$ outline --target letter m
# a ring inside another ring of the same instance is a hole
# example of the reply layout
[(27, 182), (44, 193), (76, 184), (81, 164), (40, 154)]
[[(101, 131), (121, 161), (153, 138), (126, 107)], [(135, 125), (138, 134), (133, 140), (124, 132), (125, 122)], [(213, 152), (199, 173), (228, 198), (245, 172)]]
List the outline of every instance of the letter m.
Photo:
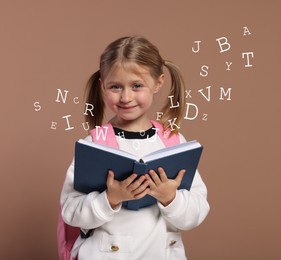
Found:
[(222, 86), (220, 89), (221, 90), (220, 95), (220, 100), (224, 100), (224, 97), (228, 96), (227, 99), (227, 100), (231, 100), (231, 96), (230, 98), (231, 94), (231, 88), (228, 88), (226, 92)]

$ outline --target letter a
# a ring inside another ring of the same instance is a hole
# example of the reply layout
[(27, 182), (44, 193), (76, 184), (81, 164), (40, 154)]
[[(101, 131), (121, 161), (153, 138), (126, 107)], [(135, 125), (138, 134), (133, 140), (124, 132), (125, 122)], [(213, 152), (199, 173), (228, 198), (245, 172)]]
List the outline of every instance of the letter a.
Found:
[(243, 27), (244, 31), (244, 32), (243, 36), (250, 35), (251, 35), (251, 33), (247, 27)]

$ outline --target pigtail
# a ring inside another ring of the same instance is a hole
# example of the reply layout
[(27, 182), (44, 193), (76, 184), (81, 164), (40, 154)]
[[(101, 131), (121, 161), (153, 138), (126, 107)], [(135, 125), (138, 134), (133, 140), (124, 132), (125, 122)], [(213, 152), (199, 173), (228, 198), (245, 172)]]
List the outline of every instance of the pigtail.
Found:
[[(168, 69), (171, 79), (171, 87), (169, 96), (174, 96), (172, 97), (173, 105), (175, 107), (171, 107), (171, 100), (172, 99), (168, 98), (166, 103), (162, 109), (163, 115), (161, 119), (161, 123), (163, 124), (165, 130), (169, 129), (171, 127), (171, 123), (173, 123), (173, 128), (172, 127), (170, 136), (171, 135), (178, 133), (179, 128), (184, 113), (185, 91), (185, 85), (183, 77), (179, 69), (176, 65), (169, 61), (164, 61), (164, 66)], [(174, 124), (178, 126), (177, 128)], [(176, 105), (179, 104), (179, 106)]]
[(85, 118), (86, 122), (88, 122), (90, 130), (98, 126), (102, 125), (103, 120), (104, 116), (104, 109), (105, 105), (103, 100), (102, 91), (100, 83), (100, 72), (99, 70), (93, 74), (87, 82), (85, 96), (86, 94), (86, 103), (91, 106), (91, 104), (94, 108), (93, 111), (93, 115), (90, 113), (85, 114)]

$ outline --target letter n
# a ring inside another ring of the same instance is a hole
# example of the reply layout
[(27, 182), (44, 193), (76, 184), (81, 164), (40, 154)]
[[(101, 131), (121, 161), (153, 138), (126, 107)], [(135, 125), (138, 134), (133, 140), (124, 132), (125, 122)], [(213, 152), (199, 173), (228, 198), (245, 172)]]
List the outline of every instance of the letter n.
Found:
[(62, 89), (56, 89), (58, 90), (56, 102), (60, 102), (60, 98), (59, 100), (60, 96), (63, 103), (66, 103), (67, 95), (69, 91), (65, 90), (64, 91), (64, 96), (63, 94), (61, 90)]

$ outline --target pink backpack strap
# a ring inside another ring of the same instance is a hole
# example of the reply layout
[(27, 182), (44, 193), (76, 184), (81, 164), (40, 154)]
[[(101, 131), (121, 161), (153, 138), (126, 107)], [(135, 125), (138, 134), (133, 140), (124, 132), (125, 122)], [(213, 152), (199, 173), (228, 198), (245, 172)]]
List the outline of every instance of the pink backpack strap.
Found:
[(91, 137), (92, 137), (92, 141), (97, 143), (109, 146), (116, 148), (119, 148), (119, 146), (117, 142), (117, 139), (115, 135), (114, 130), (111, 124), (109, 123), (106, 124), (102, 126), (98, 126), (90, 131)]
[(176, 145), (174, 144), (179, 144), (180, 142), (179, 134), (173, 134), (170, 138), (169, 136), (171, 131), (169, 129), (165, 131), (164, 132), (163, 125), (161, 123), (152, 120), (151, 122), (156, 129), (159, 129), (157, 132), (162, 141), (166, 147)]
[(68, 225), (63, 221), (61, 214), (61, 207), (59, 207), (59, 211), (57, 227), (57, 242), (59, 259), (62, 260), (70, 260), (71, 251), (74, 244), (76, 240), (80, 234), (80, 230), (79, 228)]

